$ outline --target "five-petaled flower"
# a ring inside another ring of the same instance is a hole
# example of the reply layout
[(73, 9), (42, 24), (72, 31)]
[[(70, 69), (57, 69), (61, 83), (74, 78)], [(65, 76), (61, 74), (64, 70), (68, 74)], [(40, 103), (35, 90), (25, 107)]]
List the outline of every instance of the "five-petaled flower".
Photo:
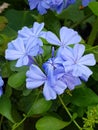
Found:
[(43, 41), (42, 43), (41, 36), (42, 38), (45, 34), (46, 33), (42, 31), (43, 27), (44, 27), (44, 23), (38, 24), (40, 23), (35, 22), (32, 28), (25, 27), (21, 29), (23, 30), (18, 31), (18, 36), (15, 40), (11, 41), (8, 45), (8, 47), (5, 52), (5, 58), (9, 60), (15, 60), (19, 59), (18, 60), (16, 64), (16, 67), (19, 67), (25, 65), (31, 65), (29, 64), (33, 63), (32, 57), (35, 56), (36, 56), (43, 53), (43, 49), (40, 47), (43, 46)]
[(81, 44), (75, 44), (73, 48), (69, 47), (63, 49), (60, 56), (63, 61), (63, 65), (65, 69), (66, 72), (71, 71), (72, 71), (73, 76), (80, 77), (84, 80), (87, 81), (89, 77), (92, 73), (92, 71), (86, 66), (94, 66), (96, 63), (96, 61), (94, 57), (94, 54), (88, 54), (83, 56), (83, 54), (85, 50), (85, 46)]

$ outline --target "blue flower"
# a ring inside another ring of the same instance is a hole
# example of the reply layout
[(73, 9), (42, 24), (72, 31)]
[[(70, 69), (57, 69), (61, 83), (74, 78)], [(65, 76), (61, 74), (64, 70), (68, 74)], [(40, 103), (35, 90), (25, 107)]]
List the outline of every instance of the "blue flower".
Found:
[(73, 90), (76, 86), (81, 84), (81, 81), (79, 77), (77, 77), (73, 76), (71, 71), (65, 72), (64, 68), (63, 67), (61, 68), (58, 69), (58, 67), (54, 72), (54, 73), (56, 76), (56, 80), (58, 80), (58, 79), (64, 83), (65, 83), (67, 87), (71, 90)]
[(49, 4), (50, 4), (50, 9), (56, 11), (57, 13), (61, 13), (64, 8), (64, 1), (62, 0), (51, 0)]
[(60, 30), (60, 39), (53, 33), (50, 31), (49, 30), (46, 34), (46, 39), (50, 44), (55, 45), (61, 46), (60, 47), (60, 48), (64, 48), (69, 45), (71, 44), (75, 44), (80, 42), (81, 40), (81, 38), (77, 32), (72, 29), (70, 29), (66, 27), (62, 27)]
[(51, 76), (49, 75), (45, 75), (37, 66), (33, 65), (32, 64), (29, 71), (27, 71), (26, 75), (27, 77), (26, 82), (26, 86), (28, 89), (32, 89), (37, 88), (43, 85), (44, 85), (43, 89), (43, 93), (46, 99), (47, 100), (56, 99), (57, 95), (58, 93), (58, 95), (62, 94), (67, 87), (65, 83), (64, 84), (61, 80), (57, 79), (59, 80), (56, 80), (56, 76), (53, 77), (55, 82), (53, 82), (55, 83), (51, 82)]
[(51, 58), (46, 62), (43, 64), (43, 68), (45, 72), (45, 74), (36, 66), (35, 65), (31, 65), (29, 71), (27, 71), (26, 75), (27, 77), (26, 82), (26, 86), (28, 89), (32, 89), (37, 88), (43, 85), (43, 93), (46, 99), (47, 100), (56, 99), (57, 95), (59, 95), (63, 93), (64, 93), (64, 92), (67, 87), (71, 90), (75, 88), (75, 86), (80, 85), (81, 83), (80, 79), (77, 77), (73, 76), (71, 72), (66, 73), (63, 66), (62, 65), (57, 63), (56, 58), (52, 57), (54, 58)]
[(8, 45), (8, 47), (5, 52), (5, 58), (9, 60), (18, 60), (16, 64), (16, 67), (19, 67), (25, 65), (29, 65), (33, 62), (32, 57), (35, 56), (36, 56), (43, 53), (43, 49), (40, 47), (43, 46), (43, 43), (40, 38), (44, 33), (45, 32), (41, 31), (43, 29), (44, 25), (44, 23), (38, 24), (40, 23), (35, 22), (32, 29), (31, 27), (30, 29), (26, 27), (25, 27), (21, 30), (18, 32), (18, 36), (15, 40), (11, 41)]
[(76, 44), (75, 43), (74, 48), (68, 47), (63, 49), (61, 53), (61, 58), (65, 61), (62, 63), (64, 67), (66, 72), (72, 71), (72, 75), (77, 77), (81, 77), (83, 80), (87, 81), (89, 77), (92, 73), (92, 71), (86, 66), (92, 66), (96, 64), (96, 62), (93, 54), (89, 54), (82, 56), (85, 50), (85, 46), (81, 44)]
[(39, 12), (39, 13), (43, 15), (43, 14), (47, 13), (47, 9), (51, 8), (50, 7), (49, 4), (49, 0), (28, 0), (30, 7), (31, 10), (35, 9), (36, 7), (37, 9)]
[(29, 39), (34, 43), (35, 43), (35, 46), (37, 42), (41, 47), (43, 44), (43, 43), (41, 39), (39, 38), (44, 37), (45, 37), (45, 32), (41, 30), (44, 28), (44, 23), (42, 23), (34, 22), (33, 27), (32, 28), (24, 27), (20, 30), (18, 32), (18, 37), (21, 37), (24, 41), (25, 42), (27, 43)]
[(0, 97), (3, 93), (2, 86), (4, 85), (4, 81), (2, 79), (0, 75)]

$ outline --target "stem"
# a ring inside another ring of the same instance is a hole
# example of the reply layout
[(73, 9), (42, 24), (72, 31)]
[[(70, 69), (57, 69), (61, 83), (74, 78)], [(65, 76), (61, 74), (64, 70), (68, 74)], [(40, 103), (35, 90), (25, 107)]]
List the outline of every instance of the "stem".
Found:
[(93, 45), (98, 31), (98, 16), (94, 24), (91, 32), (88, 40), (87, 44), (92, 45)]
[(82, 19), (71, 26), (71, 28), (74, 28), (78, 26), (82, 23), (86, 21), (86, 20), (92, 16), (94, 15), (92, 14), (88, 14), (87, 16)]
[(85, 50), (85, 52), (88, 52), (98, 48), (98, 45), (94, 46), (92, 46), (92, 47)]
[(12, 130), (14, 130), (18, 127), (26, 120), (27, 116), (26, 116), (18, 123), (14, 124)]
[[(25, 114), (24, 117), (20, 122), (16, 123), (13, 125), (12, 130), (14, 130), (22, 124), (28, 117), (28, 116), (32, 109), (32, 107), (31, 107), (26, 116)], [(36, 97), (34, 102), (37, 100), (40, 94), (40, 90), (39, 93), (37, 95), (37, 97)]]
[[(71, 114), (66, 106), (63, 101), (61, 97), (59, 96), (58, 96), (61, 103), (64, 108), (68, 114), (71, 119), (73, 118)], [(75, 120), (72, 120), (76, 126), (77, 126), (79, 130), (83, 130), (82, 129)]]

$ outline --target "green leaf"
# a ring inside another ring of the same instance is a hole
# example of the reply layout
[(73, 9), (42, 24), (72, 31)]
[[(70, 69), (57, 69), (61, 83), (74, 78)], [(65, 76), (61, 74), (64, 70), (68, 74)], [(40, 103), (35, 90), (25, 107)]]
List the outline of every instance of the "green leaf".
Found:
[(28, 67), (28, 66), (16, 67), (15, 66), (17, 61), (11, 61), (10, 64), (10, 69), (13, 71), (27, 71)]
[(90, 2), (88, 6), (92, 11), (94, 14), (98, 16), (98, 2)]
[(82, 107), (86, 107), (90, 105), (97, 104), (98, 102), (98, 96), (89, 88), (83, 87), (79, 87), (81, 88), (78, 88), (73, 91), (71, 100), (72, 104)]
[(8, 84), (13, 88), (17, 88), (16, 89), (25, 83), (26, 75), (26, 71), (22, 71), (11, 75), (8, 80)]
[(14, 30), (17, 31), (23, 27), (24, 26), (29, 26), (33, 24), (34, 20), (32, 16), (31, 17), (31, 12), (29, 11), (24, 11), (20, 10), (22, 11), (11, 9), (7, 11), (5, 15), (9, 22), (8, 21), (8, 26)]
[(93, 74), (92, 76), (97, 82), (98, 80), (98, 65), (94, 65), (96, 66), (92, 67)]
[(3, 95), (0, 99), (0, 114), (4, 116), (12, 122), (14, 123), (14, 122), (11, 112), (11, 104), (10, 99)]
[[(59, 19), (52, 13), (54, 12), (49, 12), (45, 15), (44, 16), (44, 20), (46, 29), (47, 29), (54, 32), (56, 34), (58, 34), (60, 27), (61, 27)], [(50, 20), (51, 18), (51, 22)]]
[(79, 7), (81, 4), (81, 0), (77, 0), (75, 4), (73, 5), (74, 4), (71, 5), (60, 13), (60, 14), (57, 15), (57, 17), (61, 19), (65, 19), (66, 25), (68, 21), (71, 20), (71, 22), (75, 22), (80, 21), (84, 18), (84, 11), (80, 10), (79, 11)]
[(5, 27), (8, 22), (9, 21), (5, 18), (7, 17), (1, 16), (0, 17), (0, 31), (2, 31)]
[(43, 98), (42, 98), (40, 99), (39, 99), (35, 102), (34, 102), (29, 111), (27, 115), (30, 116), (36, 114), (41, 114), (47, 111), (48, 111), (52, 104), (52, 101), (47, 101)]
[(46, 116), (42, 118), (37, 121), (36, 125), (36, 129), (39, 130), (60, 130), (69, 125), (71, 123), (69, 122), (65, 122), (57, 118), (50, 116)]

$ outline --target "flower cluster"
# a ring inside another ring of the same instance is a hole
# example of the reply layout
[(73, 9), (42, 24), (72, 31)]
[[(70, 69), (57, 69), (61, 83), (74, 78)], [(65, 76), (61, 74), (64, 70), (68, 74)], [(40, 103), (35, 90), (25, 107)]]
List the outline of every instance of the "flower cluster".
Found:
[[(44, 23), (39, 23), (35, 22), (32, 28), (24, 27), (20, 30), (18, 32), (18, 36), (15, 40), (11, 41), (8, 45), (8, 47), (5, 52), (5, 58), (9, 60), (17, 60), (16, 67), (19, 67), (25, 65), (29, 65), (29, 69), (26, 74), (27, 77), (26, 82), (26, 86), (28, 89), (32, 89), (37, 88), (41, 86), (43, 86), (43, 93), (46, 99), (47, 100), (56, 99), (57, 95), (59, 95), (63, 93), (67, 88), (71, 90), (72, 90), (76, 87), (74, 86), (80, 85), (82, 80), (87, 81), (92, 72), (87, 66), (91, 66), (95, 65), (96, 62), (93, 54), (89, 54), (83, 55), (85, 50), (85, 46), (79, 43), (81, 40), (81, 38), (77, 32), (72, 29), (65, 27), (61, 27), (59, 34), (59, 39), (53, 32), (49, 31), (43, 31), (44, 25)], [(35, 61), (37, 55), (41, 56), (44, 52), (45, 51), (41, 48), (44, 44), (42, 40), (43, 37), (47, 42), (48, 42), (51, 47), (52, 45), (52, 56), (44, 63), (43, 63), (41, 68), (39, 68), (38, 64), (40, 64)], [(55, 47), (56, 46), (57, 46), (56, 55), (54, 55)]]
[[(36, 8), (37, 8), (37, 9), (42, 16), (43, 14), (47, 13), (48, 8), (49, 9), (57, 12), (58, 14), (62, 12), (62, 10), (66, 8), (70, 5), (75, 3), (77, 1), (75, 0), (35, 0), (37, 1), (33, 0), (28, 0), (31, 11), (32, 10)], [(91, 0), (82, 0), (82, 4), (84, 7), (88, 5), (90, 1), (93, 1)]]
[(8, 44), (8, 48), (5, 52), (5, 58), (9, 60), (16, 60), (18, 59), (16, 66), (16, 67), (20, 67), (24, 65), (29, 65), (34, 62), (32, 58), (32, 56), (35, 56), (43, 53), (43, 48), (42, 50), (43, 43), (41, 39), (40, 38), (40, 37), (44, 37), (44, 33), (45, 34), (42, 30), (44, 26), (44, 23), (38, 24), (40, 23), (35, 22), (32, 28), (24, 27), (23, 26), (22, 30), (18, 31), (18, 37), (16, 39), (12, 41)]

